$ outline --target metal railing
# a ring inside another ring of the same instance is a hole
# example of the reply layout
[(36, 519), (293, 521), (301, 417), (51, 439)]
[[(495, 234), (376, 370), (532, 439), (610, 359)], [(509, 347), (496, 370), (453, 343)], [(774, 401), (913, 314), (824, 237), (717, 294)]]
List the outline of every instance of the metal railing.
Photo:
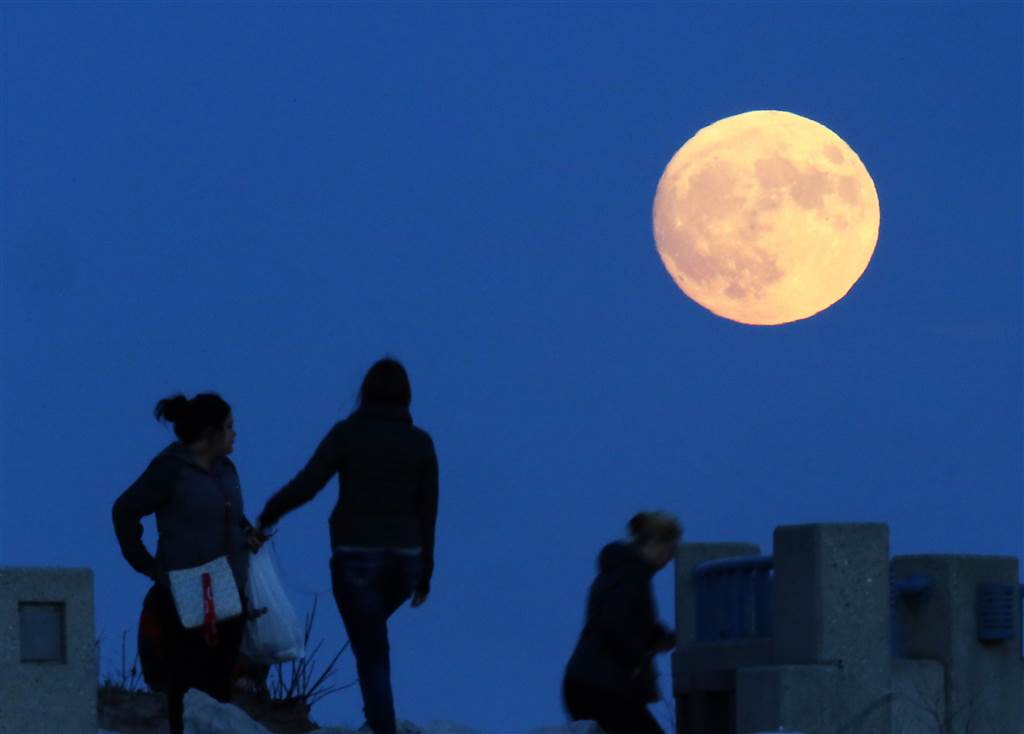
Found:
[(773, 556), (745, 556), (708, 561), (694, 568), (696, 638), (698, 642), (711, 642), (771, 636), (772, 631), (772, 588), (774, 569)]

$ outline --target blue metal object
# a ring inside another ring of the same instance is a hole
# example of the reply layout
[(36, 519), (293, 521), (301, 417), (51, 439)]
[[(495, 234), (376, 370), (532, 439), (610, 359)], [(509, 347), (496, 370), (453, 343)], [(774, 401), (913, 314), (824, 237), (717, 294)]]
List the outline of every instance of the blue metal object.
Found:
[(921, 574), (916, 574), (909, 576), (900, 578), (895, 580), (895, 586), (898, 594), (905, 597), (916, 597), (917, 602), (923, 600), (930, 594), (932, 582), (929, 576)]
[(774, 560), (772, 556), (743, 556), (705, 562), (694, 568), (696, 636), (697, 641), (719, 641), (771, 636), (772, 583)]
[(1018, 588), (1010, 584), (979, 584), (976, 588), (978, 640), (984, 642), (1005, 640), (1014, 638), (1015, 607)]
[(931, 577), (923, 574), (918, 574), (897, 578), (890, 568), (890, 654), (897, 657), (903, 653), (903, 631), (898, 612), (898, 602), (901, 597), (908, 603), (920, 603), (924, 601), (930, 596), (932, 585)]

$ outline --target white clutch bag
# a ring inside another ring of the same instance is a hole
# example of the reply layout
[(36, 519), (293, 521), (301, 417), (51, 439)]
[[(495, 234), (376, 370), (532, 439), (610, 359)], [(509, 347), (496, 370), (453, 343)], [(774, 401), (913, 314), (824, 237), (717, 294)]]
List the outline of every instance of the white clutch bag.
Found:
[(182, 626), (189, 629), (197, 628), (210, 623), (242, 616), (242, 605), (235, 578), (226, 557), (222, 556), (201, 566), (169, 572), (172, 593)]

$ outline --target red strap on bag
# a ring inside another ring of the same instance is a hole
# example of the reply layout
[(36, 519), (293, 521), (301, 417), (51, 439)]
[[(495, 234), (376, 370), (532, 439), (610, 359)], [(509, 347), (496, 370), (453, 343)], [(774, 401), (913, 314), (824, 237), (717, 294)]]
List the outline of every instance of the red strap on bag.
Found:
[(204, 614), (204, 636), (205, 640), (208, 645), (216, 645), (218, 640), (218, 636), (216, 624), (216, 612), (214, 603), (211, 577), (209, 573), (204, 573), (201, 578), (202, 582)]

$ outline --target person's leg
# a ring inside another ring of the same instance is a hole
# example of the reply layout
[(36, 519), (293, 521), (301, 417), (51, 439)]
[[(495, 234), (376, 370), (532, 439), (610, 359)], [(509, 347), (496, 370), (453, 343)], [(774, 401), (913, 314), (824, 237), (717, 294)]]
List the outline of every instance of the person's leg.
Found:
[(663, 730), (644, 704), (626, 699), (614, 691), (594, 687), (574, 681), (570, 678), (563, 681), (563, 700), (571, 720), (576, 721), (585, 720), (596, 721), (606, 734), (664, 734)]
[(665, 734), (663, 730), (645, 704), (639, 702), (619, 701), (609, 700), (600, 712), (600, 716), (595, 718), (606, 734)]
[(571, 721), (594, 720), (591, 715), (593, 707), (590, 696), (586, 688), (570, 678), (565, 678), (562, 685), (562, 693), (563, 703)]
[(159, 621), (160, 629), (161, 654), (166, 664), (164, 688), (167, 703), (170, 734), (183, 734), (183, 699), (188, 686), (189, 650), (186, 639), (186, 630), (182, 627), (170, 592), (160, 586), (154, 604), (154, 610)]
[(332, 583), (335, 599), (349, 638), (356, 661), (360, 688), (363, 694), (365, 718), (375, 734), (396, 734), (396, 725), (390, 676), (389, 647), (386, 623), (389, 605), (388, 596), (380, 589), (387, 584), (386, 560), (381, 553), (337, 553), (332, 560)]
[(641, 703), (637, 703), (623, 710), (623, 717), (625, 724), (623, 731), (632, 734), (666, 734), (661, 726), (645, 704)]
[(201, 670), (195, 672), (201, 677), (202, 683), (196, 686), (217, 700), (224, 703), (230, 702), (233, 689), (233, 675), (241, 644), (245, 622), (244, 618), (240, 617), (218, 623), (218, 644), (204, 648), (204, 663)]

